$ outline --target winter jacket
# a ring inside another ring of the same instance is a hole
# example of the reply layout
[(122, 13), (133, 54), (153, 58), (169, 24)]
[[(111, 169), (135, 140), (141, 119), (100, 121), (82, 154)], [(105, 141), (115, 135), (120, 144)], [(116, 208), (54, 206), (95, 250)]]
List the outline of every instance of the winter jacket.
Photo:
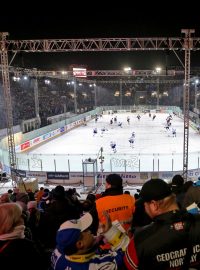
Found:
[(124, 260), (128, 270), (141, 269), (143, 270), (148, 269), (160, 270), (171, 269), (189, 269), (189, 266), (195, 269), (200, 269), (200, 215), (192, 215), (185, 211), (176, 210), (162, 214), (156, 217), (151, 224), (148, 225), (135, 231), (134, 236), (131, 240), (126, 251)]

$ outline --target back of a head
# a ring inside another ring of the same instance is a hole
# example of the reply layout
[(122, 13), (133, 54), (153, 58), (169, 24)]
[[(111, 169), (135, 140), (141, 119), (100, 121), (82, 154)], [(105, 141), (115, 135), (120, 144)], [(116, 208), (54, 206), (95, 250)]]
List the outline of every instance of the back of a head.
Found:
[(93, 204), (95, 202), (96, 198), (97, 197), (93, 194), (91, 193), (87, 195), (86, 200), (90, 200)]
[(21, 192), (17, 193), (16, 197), (16, 201), (19, 201), (24, 203), (27, 204), (29, 200), (28, 194), (24, 192)]
[(184, 182), (184, 180), (182, 176), (178, 174), (176, 175), (172, 178), (172, 186), (183, 186)]
[(161, 200), (171, 195), (172, 193), (170, 186), (163, 180), (161, 179), (150, 179), (143, 185), (139, 195), (144, 202), (149, 202), (153, 200), (157, 201), (160, 200)]
[(52, 190), (53, 198), (60, 200), (58, 199), (64, 199), (65, 197), (65, 190), (63, 186), (59, 185), (58, 186), (57, 185), (53, 191)]
[(10, 197), (9, 193), (5, 193), (1, 195), (0, 199), (0, 203), (6, 203), (10, 202)]
[(6, 203), (4, 204), (0, 204), (0, 235), (12, 232), (13, 227), (21, 218), (22, 213), (22, 209), (19, 204), (13, 203)]
[(122, 189), (123, 187), (123, 181), (120, 175), (116, 174), (109, 174), (106, 178), (106, 182), (111, 185), (112, 188), (117, 188)]

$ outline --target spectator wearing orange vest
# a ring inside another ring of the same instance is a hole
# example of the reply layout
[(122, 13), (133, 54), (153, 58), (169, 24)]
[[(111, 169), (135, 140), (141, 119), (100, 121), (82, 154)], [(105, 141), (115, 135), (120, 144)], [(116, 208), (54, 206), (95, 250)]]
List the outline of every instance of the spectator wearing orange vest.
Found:
[(123, 194), (123, 181), (119, 174), (111, 174), (106, 177), (105, 189), (106, 189), (102, 196), (102, 197), (97, 200), (96, 201), (96, 206), (98, 214), (99, 221), (100, 223), (104, 223), (104, 219), (103, 212), (107, 211), (110, 217), (112, 222), (117, 221), (118, 221), (124, 230), (128, 233), (130, 233), (133, 214), (135, 210), (135, 198), (132, 196), (128, 194)]

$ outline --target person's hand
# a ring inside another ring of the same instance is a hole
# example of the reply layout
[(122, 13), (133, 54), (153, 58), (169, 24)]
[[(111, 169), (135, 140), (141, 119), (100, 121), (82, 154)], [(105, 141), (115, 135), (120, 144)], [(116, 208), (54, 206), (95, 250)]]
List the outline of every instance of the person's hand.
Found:
[(105, 233), (106, 232), (111, 228), (112, 224), (110, 217), (108, 213), (109, 212), (103, 211), (103, 215), (105, 219), (105, 223), (103, 224), (101, 224), (102, 232)]

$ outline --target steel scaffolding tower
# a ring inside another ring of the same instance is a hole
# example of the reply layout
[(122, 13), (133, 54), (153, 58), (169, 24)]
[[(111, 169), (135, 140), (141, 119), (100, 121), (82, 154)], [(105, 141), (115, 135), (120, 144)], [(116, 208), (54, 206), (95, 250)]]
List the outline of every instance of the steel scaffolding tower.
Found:
[[(5, 102), (6, 115), (7, 127), (8, 142), (9, 160), (11, 169), (16, 169), (16, 158), (15, 145), (13, 127), (13, 121), (12, 106), (10, 88), (9, 72), (8, 57), (8, 53), (6, 47), (6, 38), (8, 34), (9, 33), (0, 33), (1, 41), (1, 47), (0, 45), (2, 71), (3, 89), (4, 98)], [(14, 182), (16, 178), (13, 170), (11, 170), (12, 178)]]

